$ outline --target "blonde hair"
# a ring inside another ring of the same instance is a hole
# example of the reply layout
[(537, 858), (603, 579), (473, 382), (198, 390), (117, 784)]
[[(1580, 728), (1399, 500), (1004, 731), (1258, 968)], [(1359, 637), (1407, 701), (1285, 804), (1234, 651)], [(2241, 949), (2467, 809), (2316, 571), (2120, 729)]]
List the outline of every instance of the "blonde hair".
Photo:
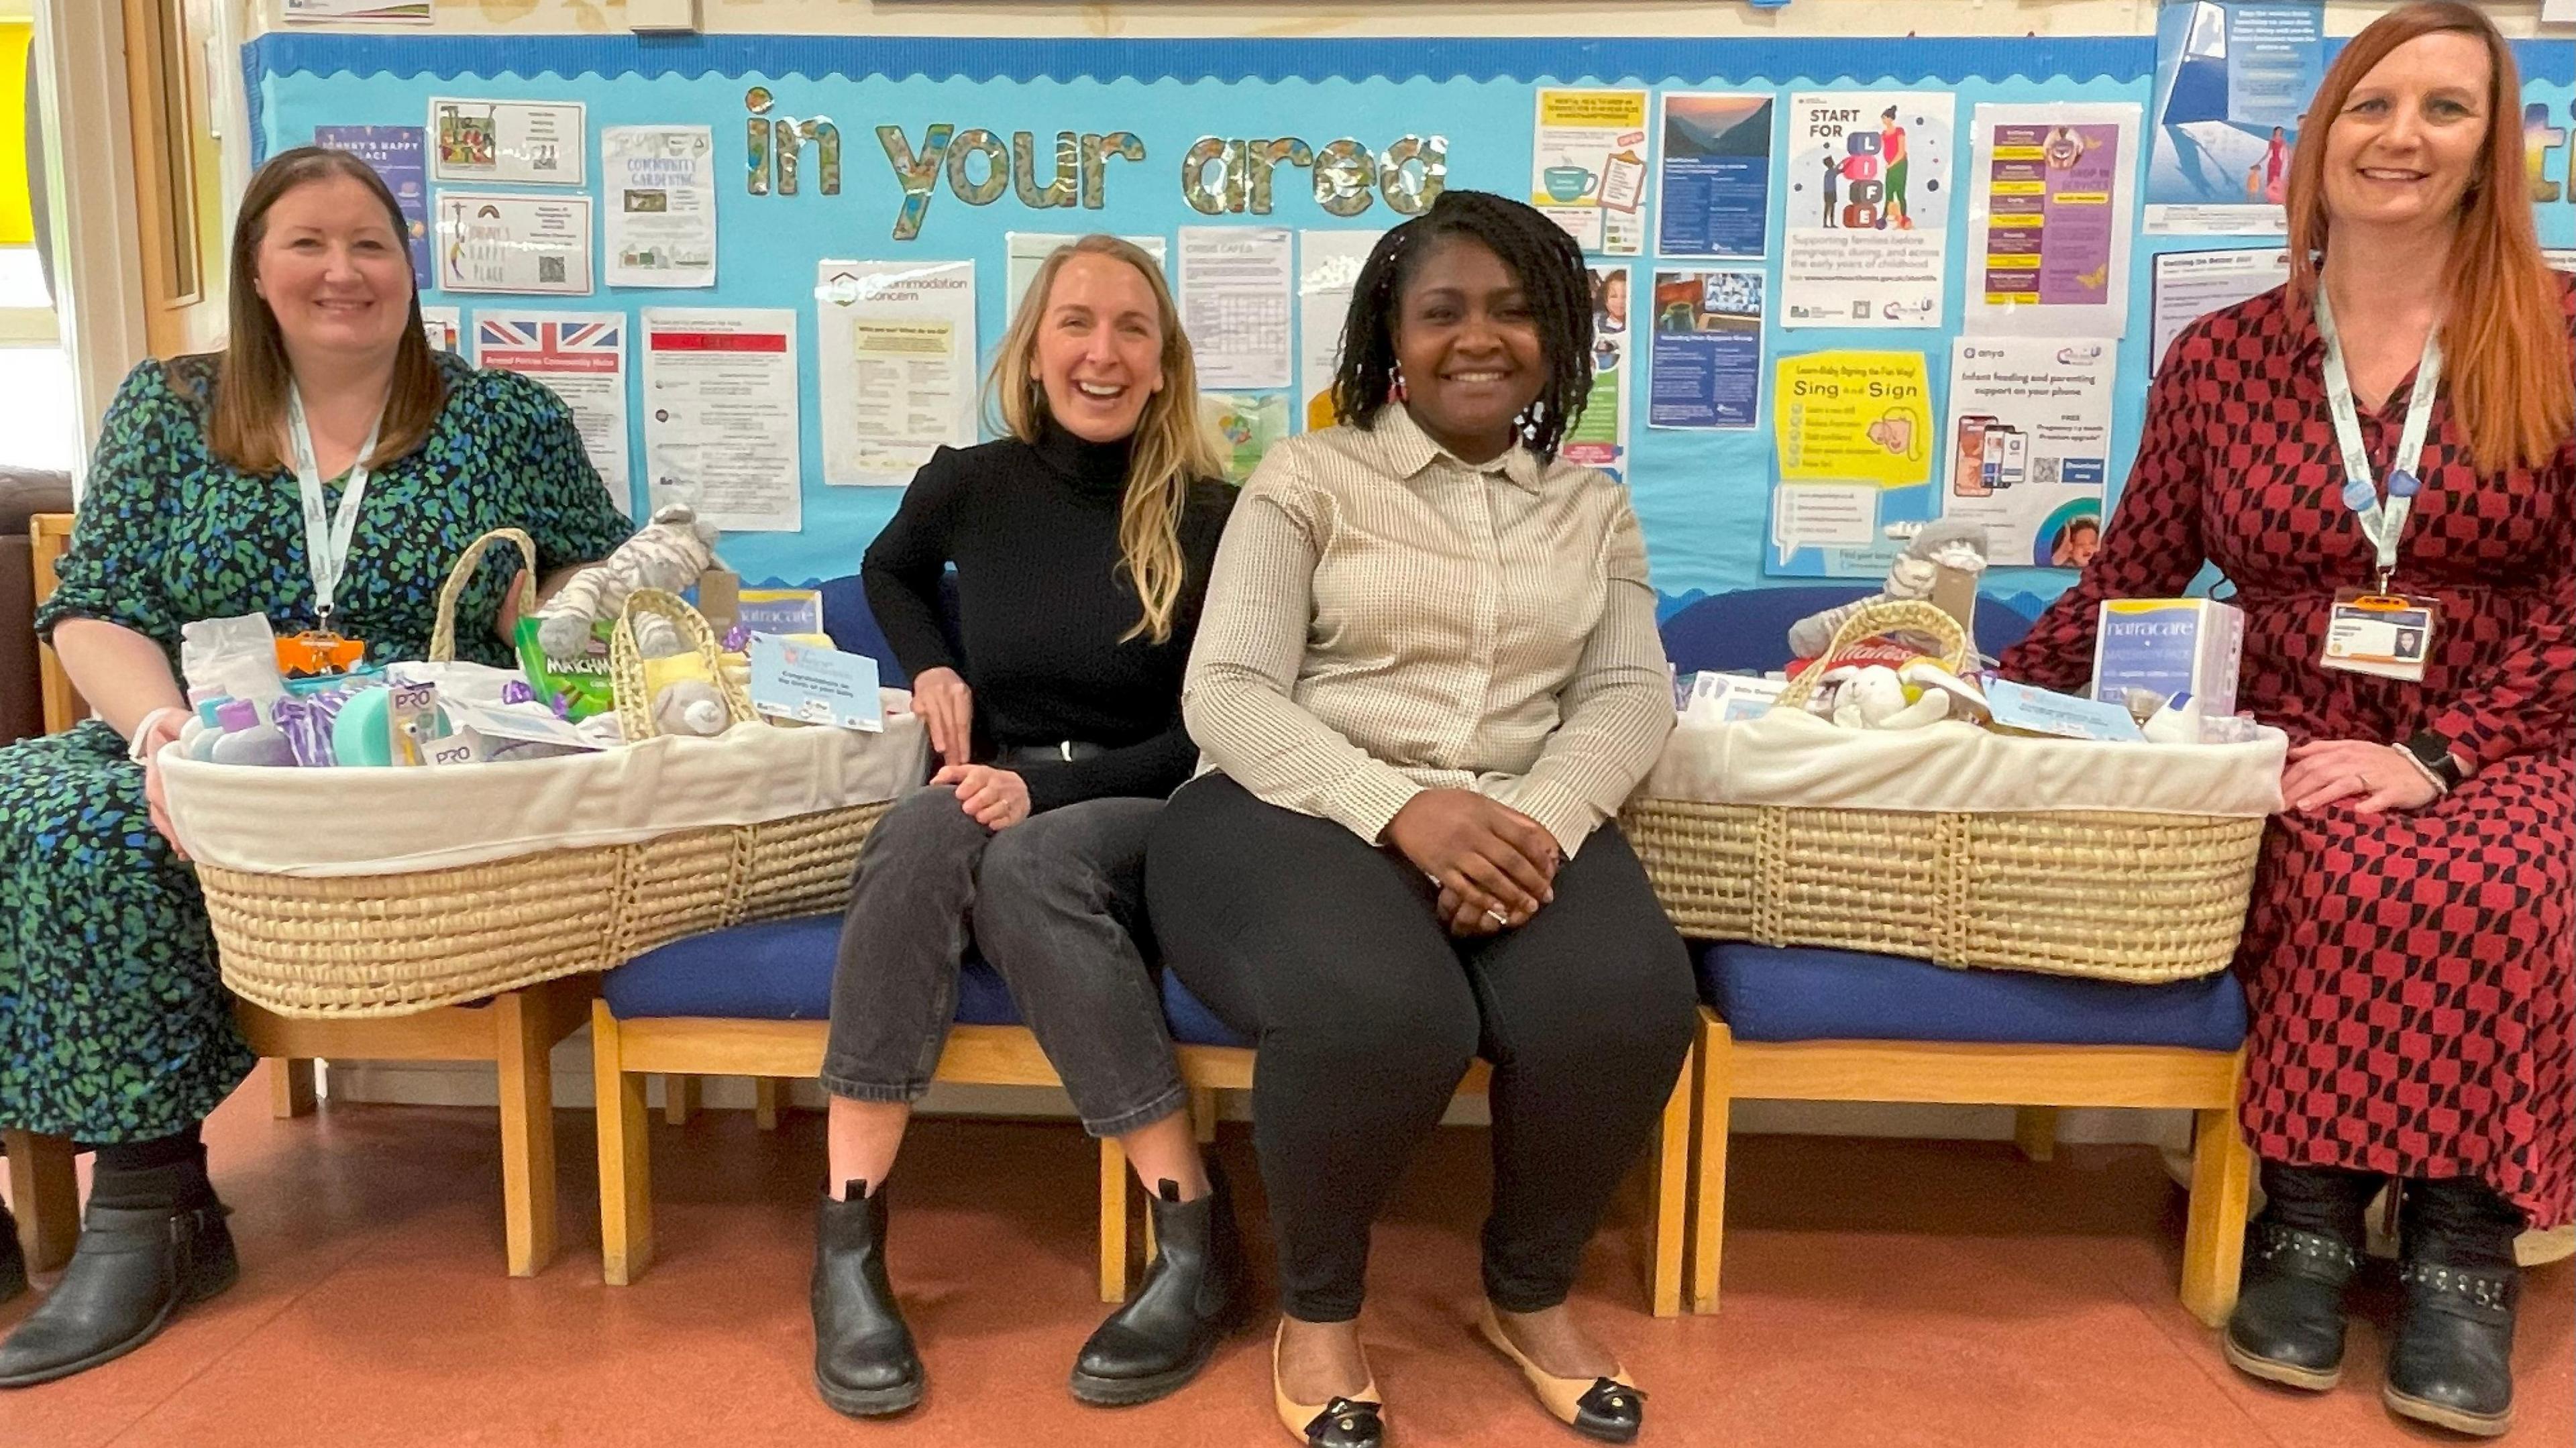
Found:
[(1026, 443), (1038, 442), (1051, 415), (1034, 365), (1036, 344), (1057, 275), (1073, 256), (1096, 255), (1122, 261), (1142, 275), (1153, 294), (1162, 340), (1159, 360), (1162, 385), (1147, 401), (1136, 424), (1119, 522), (1120, 564), (1142, 603), (1142, 616), (1120, 641), (1142, 637), (1157, 645), (1169, 641), (1187, 567), (1178, 532), (1192, 480), (1225, 478), (1221, 456), (1201, 414), (1193, 353), (1160, 266), (1141, 248), (1114, 236), (1094, 234), (1057, 249), (1046, 259), (1027, 290), (1003, 338), (985, 386), (985, 405), (1000, 430)]

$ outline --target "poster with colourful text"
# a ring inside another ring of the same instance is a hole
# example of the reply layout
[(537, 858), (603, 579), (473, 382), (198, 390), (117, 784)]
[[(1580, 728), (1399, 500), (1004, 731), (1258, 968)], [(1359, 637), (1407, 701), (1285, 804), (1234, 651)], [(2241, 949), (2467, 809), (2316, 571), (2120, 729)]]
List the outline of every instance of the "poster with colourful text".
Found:
[(2118, 337), (2126, 333), (2133, 164), (2139, 109), (2129, 104), (1979, 105), (1972, 130), (1978, 141), (1970, 209), (1972, 270), (1967, 289), (1966, 331), (1993, 335)]
[(1780, 296), (1782, 327), (1929, 328), (1942, 325), (1954, 141), (1954, 97), (1935, 92), (1824, 92), (1793, 94), (1787, 167), (1788, 223)]

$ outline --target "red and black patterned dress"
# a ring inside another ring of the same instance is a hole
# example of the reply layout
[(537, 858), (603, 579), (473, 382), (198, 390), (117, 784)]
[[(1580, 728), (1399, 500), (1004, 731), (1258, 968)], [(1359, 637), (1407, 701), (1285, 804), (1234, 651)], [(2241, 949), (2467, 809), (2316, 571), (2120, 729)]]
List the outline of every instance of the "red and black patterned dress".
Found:
[[(2345, 804), (2277, 816), (2266, 838), (2238, 968), (2254, 1014), (2242, 1119), (2257, 1154), (2272, 1161), (2424, 1177), (2479, 1176), (2543, 1227), (2568, 1222), (2576, 1167), (2576, 1032), (2576, 873), (2570, 873), (2576, 825), (2576, 442), (2541, 469), (2478, 477), (2446, 396), (2436, 403), (2418, 498), (2392, 589), (2439, 599), (2443, 616), (2426, 681), (2418, 685), (2323, 669), (2317, 661), (2336, 589), (2372, 583), (2375, 553), (2339, 496), (2345, 478), (2321, 378), (2322, 343), (2309, 315), (2278, 290), (2207, 316), (2178, 339), (2152, 389), (2140, 454), (2112, 528), (2080, 581), (2001, 662), (2007, 674), (2067, 690), (2088, 685), (2098, 604), (2106, 598), (2179, 596), (2209, 561), (2231, 579), (2248, 628), (2239, 704), (2294, 738), (2397, 741), (2429, 728), (2449, 737), (2472, 771), (2463, 786), (2421, 811), (2364, 816)], [(2401, 433), (2411, 377), (2362, 425), (2378, 476), (2386, 476)], [(2561, 306), (2576, 331), (2576, 279), (2562, 281)]]

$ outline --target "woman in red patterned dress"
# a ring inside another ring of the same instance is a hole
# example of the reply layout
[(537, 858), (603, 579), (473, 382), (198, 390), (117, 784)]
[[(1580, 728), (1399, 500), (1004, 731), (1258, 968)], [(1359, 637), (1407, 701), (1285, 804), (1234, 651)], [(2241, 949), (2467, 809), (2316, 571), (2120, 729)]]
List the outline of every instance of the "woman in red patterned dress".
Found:
[[(2238, 963), (2254, 1013), (2242, 1114), (2268, 1193), (2224, 1350), (2242, 1371), (2302, 1388), (2329, 1388), (2341, 1372), (2345, 1289), (2360, 1264), (2365, 1204), (2389, 1177), (2401, 1182), (2403, 1316), (2389, 1355), (2384, 1398), (2395, 1412), (2473, 1434), (2502, 1433), (2510, 1420), (2516, 1234), (2571, 1219), (2571, 1059), (2571, 816), (2576, 807), (2576, 377), (2576, 281), (2544, 269), (2528, 199), (2515, 63), (2489, 22), (2465, 4), (2417, 4), (2386, 16), (2349, 43), (2319, 89), (2290, 174), (2291, 283), (2203, 319), (2177, 340), (2151, 394), (2143, 444), (2116, 522), (2078, 584), (2002, 662), (2007, 673), (2066, 689), (2086, 686), (2100, 601), (2181, 594), (2208, 563), (2231, 579), (2248, 628), (2240, 701), (2294, 740)], [(2439, 607), (2420, 683), (2353, 672), (2323, 662), (2339, 589), (2404, 594)], [(2348, 468), (2327, 377), (2330, 353), (2345, 375), (2364, 466)], [(2401, 443), (2420, 365), (2438, 380), (2420, 460)], [(2344, 501), (2357, 477), (2370, 504), (2406, 490), (2421, 479), (2408, 523)], [(2394, 575), (2384, 580), (2375, 534), (2394, 534)]]

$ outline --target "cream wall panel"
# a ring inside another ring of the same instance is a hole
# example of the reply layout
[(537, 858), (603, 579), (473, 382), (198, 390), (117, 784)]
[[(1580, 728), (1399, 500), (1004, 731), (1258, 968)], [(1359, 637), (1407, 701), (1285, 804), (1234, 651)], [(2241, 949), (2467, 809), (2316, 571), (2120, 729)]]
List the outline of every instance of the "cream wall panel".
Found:
[[(1071, 37), (1473, 35), (1674, 35), (1678, 36), (1884, 34), (1891, 24), (1887, 0), (1796, 0), (1783, 10), (1761, 10), (1730, 0), (1419, 0), (1400, 7), (1317, 0), (1199, 0), (1195, 3), (941, 3), (937, 0), (699, 0), (702, 28), (709, 32), (924, 35), (985, 34)], [(2154, 0), (1925, 0), (1902, 8), (1904, 27), (1923, 35), (2141, 34), (2153, 31)], [(624, 0), (435, 0), (436, 29), (454, 33), (617, 33), (625, 30)], [(2503, 0), (2488, 7), (2512, 35), (2534, 34), (2539, 0)], [(2329, 0), (2329, 30), (2349, 34), (2390, 5)], [(250, 0), (261, 10), (262, 28), (275, 24), (282, 0)]]

